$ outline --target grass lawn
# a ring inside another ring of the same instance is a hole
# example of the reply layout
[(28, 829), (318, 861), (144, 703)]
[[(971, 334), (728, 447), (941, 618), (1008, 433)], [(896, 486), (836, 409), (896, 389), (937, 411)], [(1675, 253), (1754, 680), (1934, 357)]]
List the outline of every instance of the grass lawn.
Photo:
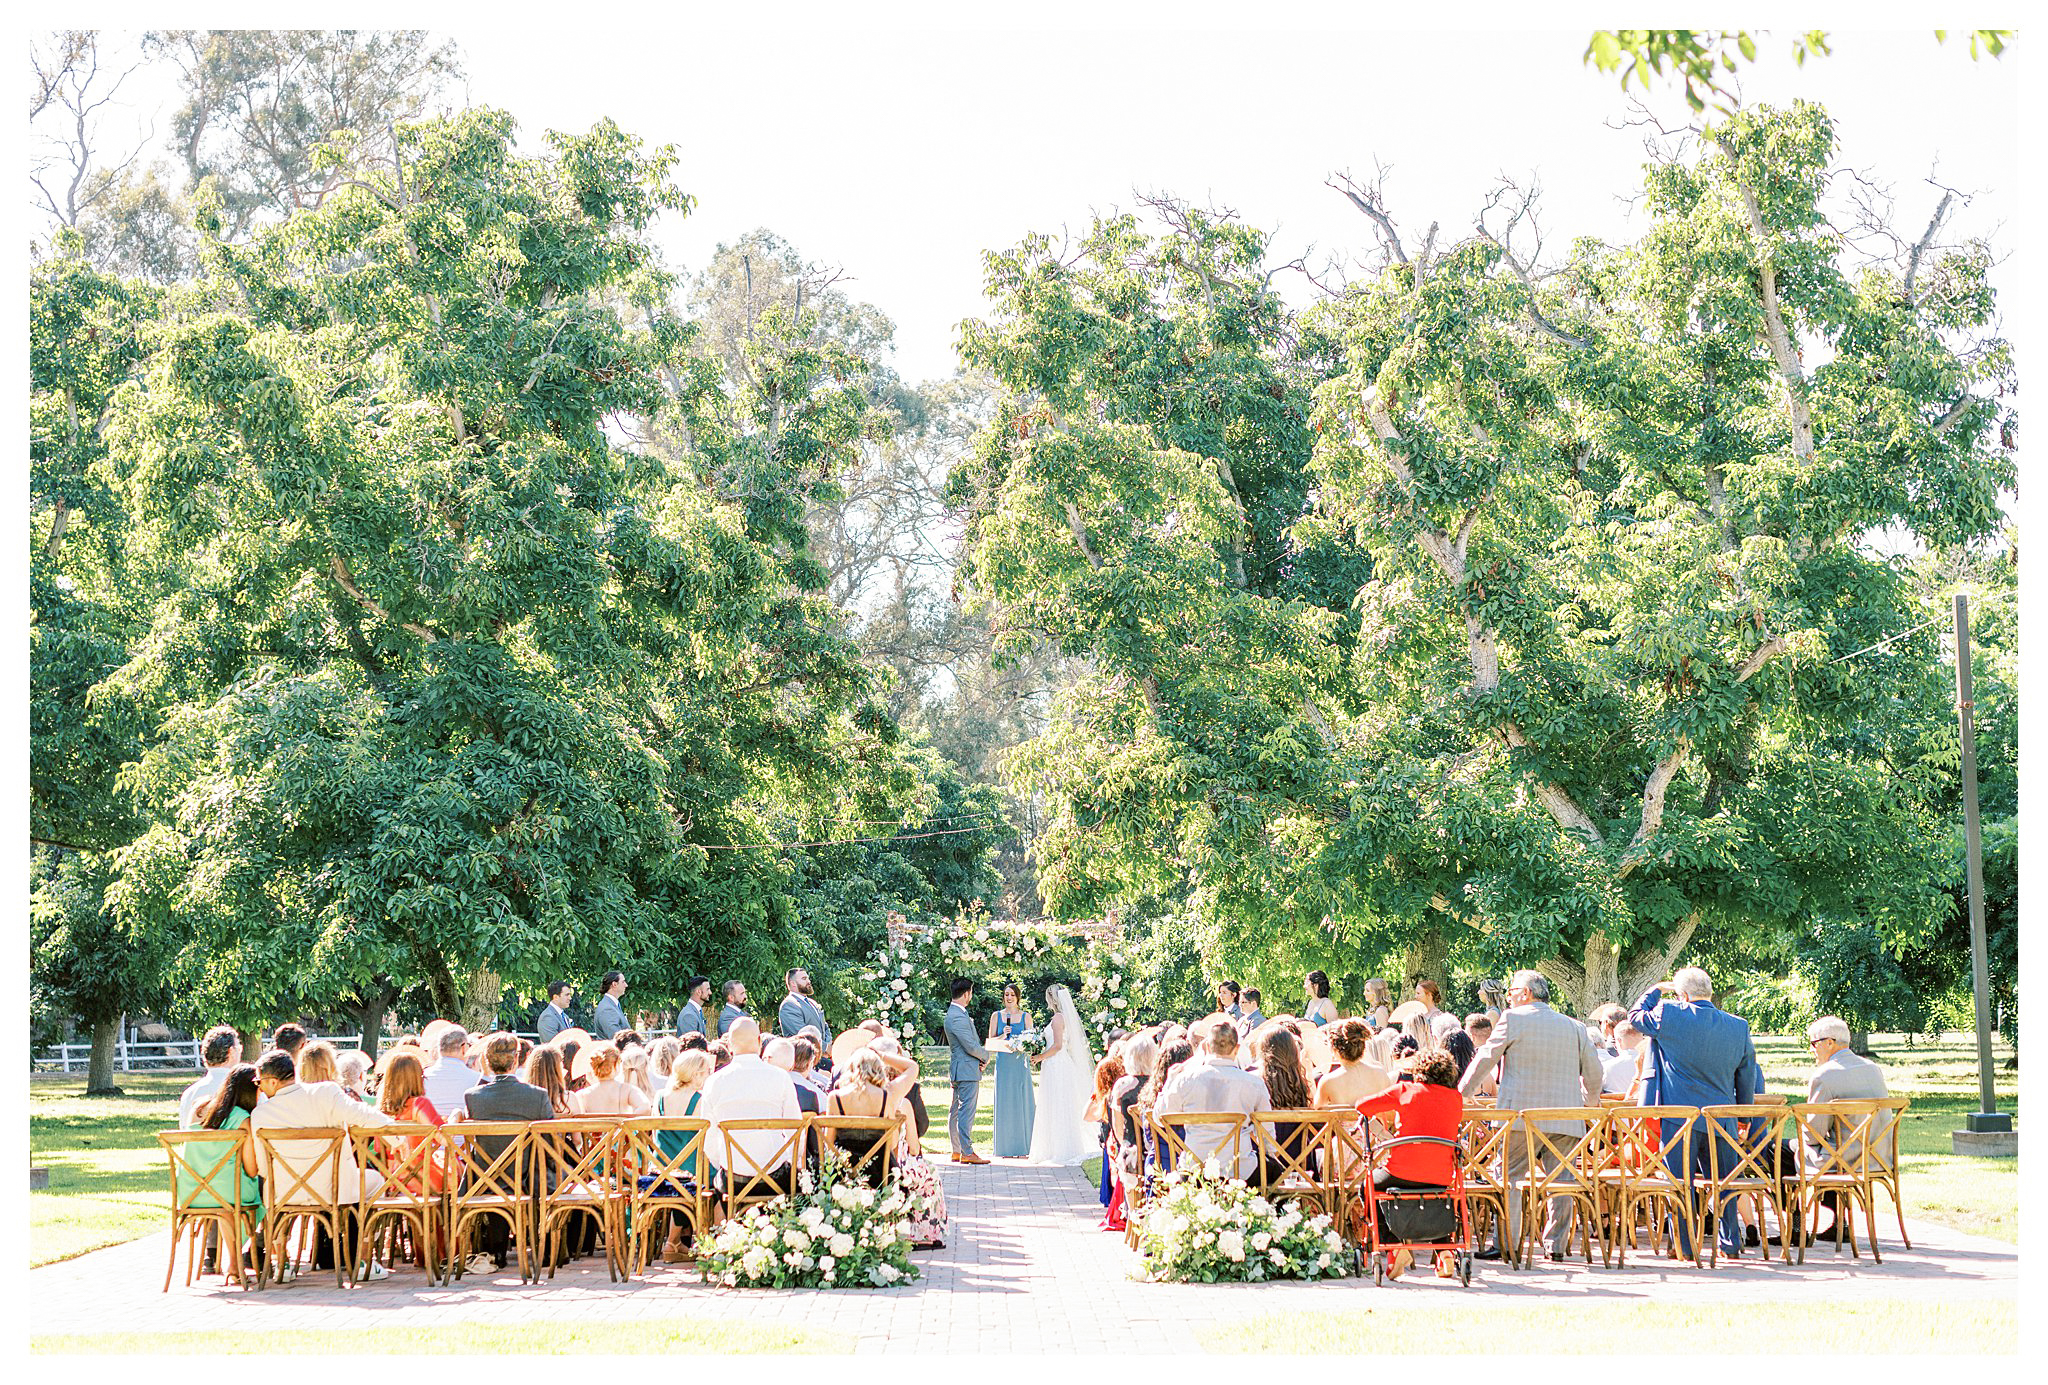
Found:
[(50, 1167), (50, 1187), (30, 1194), (29, 1265), (47, 1264), (163, 1230), (168, 1226), (169, 1197), (167, 1163), (155, 1133), (177, 1126), (177, 1095), (198, 1075), (128, 1074), (116, 1079), (126, 1094), (118, 1098), (85, 1098), (83, 1075), (36, 1075), (30, 1079), (30, 1163)]
[(31, 1350), (35, 1353), (153, 1355), (238, 1354), (294, 1355), (361, 1354), (554, 1355), (564, 1353), (613, 1354), (681, 1353), (711, 1355), (758, 1354), (843, 1354), (852, 1352), (852, 1338), (802, 1327), (677, 1320), (617, 1323), (483, 1323), (410, 1329), (402, 1333), (324, 1330), (209, 1332), (155, 1334), (127, 1333), (31, 1337)]
[(1317, 1355), (1384, 1354), (1392, 1347), (1433, 1354), (1494, 1354), (1504, 1347), (1559, 1354), (1639, 1354), (1668, 1357), (1676, 1344), (1696, 1344), (1748, 1354), (1782, 1349), (1815, 1354), (2017, 1353), (2017, 1304), (2011, 1301), (1957, 1302), (1879, 1300), (1808, 1303), (1676, 1304), (1602, 1304), (1596, 1311), (1581, 1303), (1491, 1305), (1482, 1297), (1445, 1285), (1446, 1297), (1404, 1308), (1361, 1308), (1341, 1313), (1279, 1313), (1220, 1323), (1197, 1331), (1199, 1345), (1211, 1353), (1299, 1353), (1310, 1343)]

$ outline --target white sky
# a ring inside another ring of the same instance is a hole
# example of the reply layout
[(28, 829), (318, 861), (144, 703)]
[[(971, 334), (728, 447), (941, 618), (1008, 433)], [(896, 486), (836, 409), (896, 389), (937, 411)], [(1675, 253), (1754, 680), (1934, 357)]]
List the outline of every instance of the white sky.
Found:
[[(718, 244), (759, 225), (853, 276), (848, 291), (879, 306), (898, 322), (898, 369), (913, 380), (951, 373), (956, 323), (982, 312), (980, 252), (1012, 245), (1027, 232), (1085, 228), (1092, 210), (1131, 205), (1134, 187), (1218, 202), (1279, 233), (1281, 260), (1309, 245), (1349, 252), (1370, 247), (1369, 224), (1323, 181), (1335, 169), (1369, 171), (1376, 156), (1394, 167), (1389, 196), (1405, 220), (1463, 235), (1496, 173), (1536, 174), (1545, 189), (1545, 231), (1561, 251), (1573, 234), (1628, 235), (1623, 197), (1639, 186), (1643, 131), (1608, 128), (1627, 112), (1616, 78), (1581, 66), (1589, 26), (1532, 33), (1249, 32), (977, 33), (905, 29), (634, 33), (451, 28), (466, 54), (471, 100), (511, 108), (529, 138), (546, 128), (582, 129), (604, 114), (646, 139), (680, 147), (679, 184), (700, 199), (696, 213), (663, 229), (673, 263), (694, 271)], [(1972, 61), (1958, 34), (1939, 47), (1928, 27), (1884, 34), (1836, 32), (1831, 57), (1793, 67), (1787, 34), (1768, 37), (1743, 83), (1749, 100), (1819, 99), (1836, 117), (1844, 161), (1900, 187), (1900, 220), (1917, 232), (1939, 196), (1920, 182), (1937, 164), (1945, 182), (1979, 194), (1953, 226), (1997, 235), (2000, 251), (2015, 252), (2019, 45), (2000, 60)], [(1668, 123), (1683, 121), (1683, 99), (1663, 88), (1652, 99)]]

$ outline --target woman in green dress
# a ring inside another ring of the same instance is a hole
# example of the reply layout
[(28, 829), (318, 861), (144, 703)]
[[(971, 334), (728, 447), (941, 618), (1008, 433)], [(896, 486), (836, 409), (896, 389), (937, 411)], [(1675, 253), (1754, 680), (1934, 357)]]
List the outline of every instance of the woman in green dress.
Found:
[[(215, 1148), (205, 1148), (195, 1141), (185, 1147), (184, 1159), (176, 1169), (178, 1201), (189, 1206), (224, 1206), (224, 1199), (238, 1196), (254, 1228), (260, 1229), (264, 1218), (263, 1189), (255, 1161), (254, 1140), (243, 1144), (241, 1175), (228, 1166), (233, 1146), (224, 1140)], [(196, 1129), (231, 1132), (243, 1126), (259, 1100), (255, 1065), (244, 1063), (231, 1068), (214, 1098), (198, 1112)]]

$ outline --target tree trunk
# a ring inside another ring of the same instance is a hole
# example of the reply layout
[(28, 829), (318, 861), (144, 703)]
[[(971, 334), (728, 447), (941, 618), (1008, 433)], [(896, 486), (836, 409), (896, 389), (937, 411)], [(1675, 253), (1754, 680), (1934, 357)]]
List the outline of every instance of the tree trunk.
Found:
[(473, 1033), (487, 1033), (497, 1028), (498, 1014), (503, 992), (502, 976), (494, 970), (484, 969), (472, 974), (464, 980), (459, 1021)]
[(1447, 1004), (1450, 1000), (1448, 992), (1447, 962), (1449, 945), (1446, 935), (1440, 930), (1432, 929), (1411, 944), (1404, 955), (1402, 979), (1407, 989), (1406, 993), (1394, 997), (1397, 1004), (1409, 997), (1417, 981), (1424, 979), (1432, 980), (1445, 989)]
[(86, 1095), (121, 1095), (121, 1089), (115, 1085), (115, 1064), (122, 1016), (93, 1020), (86, 1089)]
[(260, 1032), (238, 1027), (237, 1032), (242, 1051), (242, 1062), (254, 1064), (259, 1060), (263, 1052), (260, 1042)]
[(381, 990), (371, 998), (356, 1014), (360, 1031), (360, 1048), (373, 1063), (378, 1055), (378, 1042), (387, 1005)]
[(1870, 1048), (1868, 1031), (1860, 1028), (1851, 1028), (1849, 1046), (1852, 1051), (1859, 1056), (1868, 1058), (1873, 1056)]

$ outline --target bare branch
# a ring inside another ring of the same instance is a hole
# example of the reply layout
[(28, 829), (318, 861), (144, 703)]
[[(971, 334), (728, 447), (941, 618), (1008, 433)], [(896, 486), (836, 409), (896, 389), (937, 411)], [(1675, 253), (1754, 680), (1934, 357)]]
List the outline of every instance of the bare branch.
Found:
[(1394, 223), (1384, 206), (1383, 187), (1388, 170), (1383, 166), (1376, 165), (1376, 179), (1370, 188), (1360, 184), (1348, 173), (1336, 174), (1326, 181), (1326, 186), (1343, 194), (1376, 225), (1383, 246), (1396, 262), (1410, 264), (1409, 257), (1402, 245)]

